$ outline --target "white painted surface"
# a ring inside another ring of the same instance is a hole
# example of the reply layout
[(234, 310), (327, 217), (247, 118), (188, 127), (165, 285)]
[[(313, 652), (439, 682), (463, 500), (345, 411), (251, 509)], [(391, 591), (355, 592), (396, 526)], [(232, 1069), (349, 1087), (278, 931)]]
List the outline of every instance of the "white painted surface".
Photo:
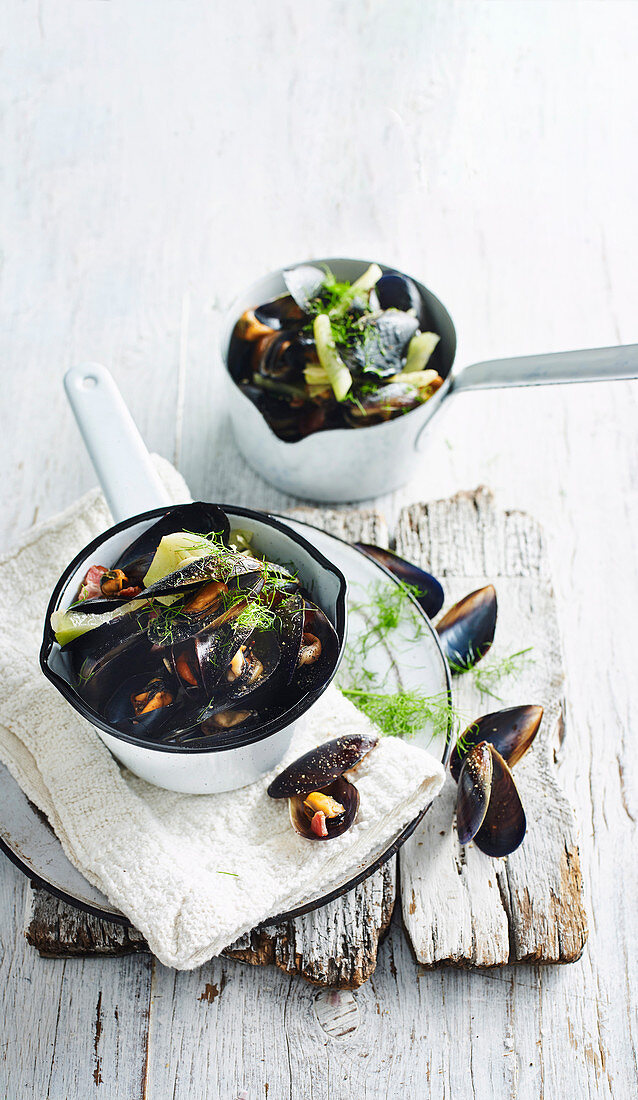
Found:
[[(148, 444), (176, 461), (196, 494), (281, 509), (293, 503), (250, 473), (233, 448), (213, 364), (220, 310), (252, 278), (291, 259), (327, 254), (379, 255), (422, 277), (450, 308), (460, 335), (459, 362), (638, 340), (635, 268), (638, 243), (635, 119), (638, 6), (634, 3), (392, 1), (214, 5), (203, 2), (116, 4), (43, 0), (5, 6), (0, 81), (3, 113), (2, 320), (4, 546), (34, 520), (51, 515), (93, 482), (60, 382), (66, 366), (95, 358), (111, 366)], [(547, 525), (566, 659), (570, 733), (562, 748), (562, 779), (580, 812), (583, 868), (591, 893), (591, 938), (581, 963), (557, 969), (511, 968), (486, 974), (419, 969), (397, 926), (381, 952), (376, 976), (355, 995), (360, 1020), (356, 1033), (331, 1036), (319, 1026), (311, 988), (273, 969), (249, 969), (221, 959), (200, 973), (176, 975), (142, 958), (54, 962), (38, 958), (20, 936), (26, 884), (8, 862), (0, 867), (3, 1027), (0, 1080), (9, 1097), (28, 1097), (284, 1097), (628, 1097), (637, 1094), (636, 958), (638, 773), (635, 748), (638, 483), (636, 383), (458, 395), (432, 424), (425, 453), (408, 488), (379, 502), (392, 522), (399, 505), (487, 482), (503, 505), (529, 510)]]

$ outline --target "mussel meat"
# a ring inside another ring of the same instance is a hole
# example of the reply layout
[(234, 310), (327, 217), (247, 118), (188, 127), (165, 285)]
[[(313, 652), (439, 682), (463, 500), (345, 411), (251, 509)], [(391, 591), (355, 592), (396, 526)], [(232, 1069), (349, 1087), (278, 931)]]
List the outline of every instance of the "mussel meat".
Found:
[(494, 638), (497, 615), (497, 600), (494, 585), (488, 585), (467, 595), (446, 612), (435, 626), (444, 652), (450, 665), (452, 672), (464, 672), (474, 665), (489, 651)]
[(355, 542), (355, 547), (387, 569), (402, 582), (409, 586), (417, 602), (429, 618), (433, 618), (441, 609), (444, 599), (444, 591), (439, 581), (433, 576), (390, 550), (371, 544)]
[(291, 824), (297, 833), (309, 840), (327, 840), (343, 834), (355, 823), (359, 805), (359, 791), (347, 776), (377, 744), (377, 737), (363, 735), (342, 736), (319, 745), (293, 762), (272, 781), (267, 792), (273, 799), (288, 798)]

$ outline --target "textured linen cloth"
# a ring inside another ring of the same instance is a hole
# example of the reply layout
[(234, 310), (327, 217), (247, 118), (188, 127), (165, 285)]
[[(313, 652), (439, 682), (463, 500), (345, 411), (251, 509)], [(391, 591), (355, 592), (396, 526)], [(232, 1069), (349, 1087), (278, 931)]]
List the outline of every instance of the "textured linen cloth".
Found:
[[(102, 495), (94, 490), (52, 521), (34, 528), (13, 552), (0, 560), (0, 756), (29, 798), (46, 814), (71, 862), (134, 923), (162, 963), (182, 970), (197, 967), (266, 918), (300, 905), (353, 875), (437, 794), (445, 778), (440, 764), (426, 752), (395, 739), (383, 739), (358, 768), (356, 782), (362, 800), (356, 824), (342, 836), (325, 843), (307, 841), (296, 834), (289, 824), (286, 800), (273, 801), (265, 793), (273, 774), (239, 791), (213, 795), (184, 795), (155, 788), (118, 765), (89, 723), (80, 717), (44, 677), (38, 663), (44, 617), (52, 589), (71, 557), (112, 522)], [(372, 727), (368, 720), (332, 686), (300, 721), (283, 765), (321, 741)], [(174, 501), (190, 500), (185, 482), (167, 462), (157, 459), (158, 468)]]

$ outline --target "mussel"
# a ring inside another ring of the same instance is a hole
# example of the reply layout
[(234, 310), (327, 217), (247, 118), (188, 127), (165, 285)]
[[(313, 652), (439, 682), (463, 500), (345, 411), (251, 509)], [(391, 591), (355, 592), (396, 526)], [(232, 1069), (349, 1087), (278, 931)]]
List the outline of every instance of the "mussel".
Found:
[(402, 582), (409, 587), (415, 599), (429, 618), (433, 618), (441, 609), (444, 599), (443, 587), (435, 577), (390, 550), (371, 544), (355, 542), (355, 547), (387, 569)]
[(362, 427), (384, 422), (411, 409), (416, 407), (421, 403), (418, 390), (415, 386), (402, 382), (391, 382), (371, 392), (358, 394), (355, 400), (349, 403), (344, 415), (351, 427)]
[(437, 624), (436, 629), (444, 652), (453, 672), (463, 672), (475, 665), (489, 650), (493, 642), (497, 616), (497, 600), (494, 585), (488, 585), (467, 595), (444, 614)]
[(327, 840), (343, 834), (355, 823), (359, 805), (359, 791), (347, 776), (377, 744), (377, 737), (362, 735), (352, 735), (337, 738), (319, 745), (293, 762), (272, 781), (267, 792), (273, 799), (288, 798), (291, 824), (298, 834), (309, 840)]
[(361, 343), (355, 346), (345, 358), (349, 366), (353, 365), (364, 374), (371, 372), (378, 377), (385, 378), (400, 372), (405, 359), (410, 341), (417, 331), (419, 326), (418, 319), (411, 314), (395, 309), (389, 309), (373, 317), (362, 327), (363, 337)]
[[(89, 567), (91, 589), (105, 588), (104, 601), (113, 614), (85, 621), (62, 613), (57, 639), (65, 654), (71, 685), (96, 716), (128, 736), (180, 743), (198, 744), (227, 733), (239, 738), (256, 727), (278, 719), (327, 685), (336, 667), (340, 647), (336, 631), (320, 607), (312, 602), (299, 579), (284, 566), (252, 556), (246, 537), (229, 546), (229, 525), (221, 510), (198, 505), (178, 507), (170, 514), (185, 521), (198, 517), (214, 525), (213, 531), (174, 530), (176, 521), (164, 518), (153, 526), (158, 543), (148, 542), (148, 531), (120, 556), (121, 565)], [(146, 563), (140, 580), (149, 582), (120, 610), (114, 600), (126, 591), (128, 560)]]
[(458, 784), (456, 813), (459, 842), (464, 845), (473, 840), (486, 855), (499, 858), (511, 854), (522, 842), (526, 829), (525, 813), (510, 769), (529, 748), (539, 727), (543, 712), (540, 706), (530, 705), (509, 708), (480, 718), (462, 734), (453, 752), (450, 763), (451, 772)]

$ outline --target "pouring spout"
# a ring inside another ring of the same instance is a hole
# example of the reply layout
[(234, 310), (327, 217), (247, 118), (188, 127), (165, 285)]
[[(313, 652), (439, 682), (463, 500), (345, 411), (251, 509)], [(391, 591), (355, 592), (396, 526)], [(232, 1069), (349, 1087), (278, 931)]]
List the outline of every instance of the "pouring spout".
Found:
[(638, 377), (638, 344), (570, 351), (494, 360), (481, 362), (467, 366), (451, 377), (449, 392), (458, 392), (471, 389), (483, 389), (530, 386), (578, 382), (586, 382), (633, 379)]
[(65, 390), (86, 447), (93, 464), (109, 508), (116, 523), (142, 512), (171, 503), (169, 496), (156, 471), (146, 446), (109, 370), (100, 364), (88, 363), (68, 370), (64, 378)]

